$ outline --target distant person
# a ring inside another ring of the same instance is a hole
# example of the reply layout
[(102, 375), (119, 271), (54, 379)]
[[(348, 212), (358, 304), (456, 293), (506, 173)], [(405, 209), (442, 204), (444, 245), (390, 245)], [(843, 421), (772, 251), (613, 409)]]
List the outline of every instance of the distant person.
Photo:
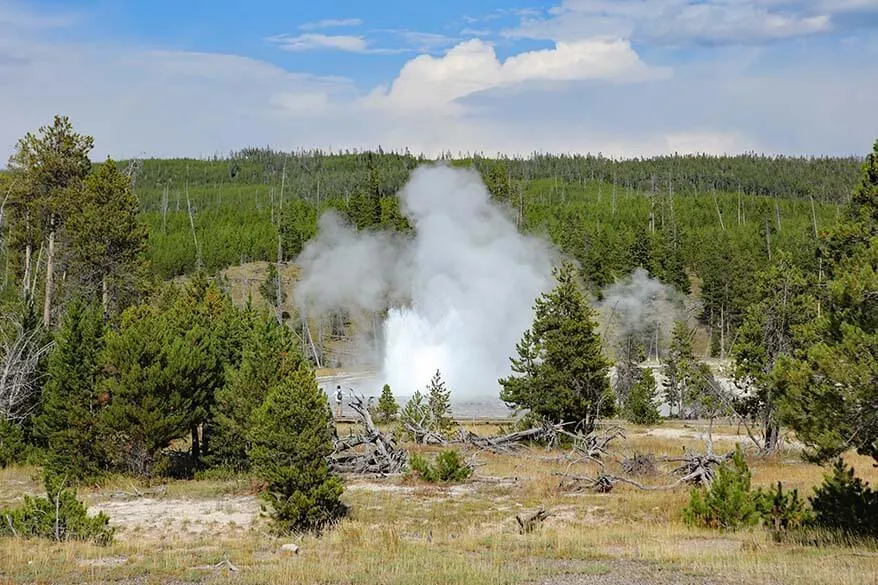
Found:
[(335, 397), (336, 407), (336, 418), (341, 418), (342, 414), (342, 406), (343, 394), (341, 386), (337, 385)]

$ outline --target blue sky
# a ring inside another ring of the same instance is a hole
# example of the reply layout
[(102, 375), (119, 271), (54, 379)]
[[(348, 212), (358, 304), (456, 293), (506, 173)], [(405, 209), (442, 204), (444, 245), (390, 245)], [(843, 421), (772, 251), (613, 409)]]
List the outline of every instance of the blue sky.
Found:
[(428, 3), (397, 0), (311, 2), (204, 0), (0, 0), (0, 145), (4, 159), (21, 135), (50, 120), (53, 113), (68, 113), (78, 128), (96, 137), (95, 156), (210, 155), (252, 145), (269, 145), (279, 148), (406, 148), (419, 152), (600, 152), (619, 157), (676, 152), (766, 152), (796, 154), (864, 154), (878, 135), (873, 102), (878, 90), (878, 0), (477, 0)]

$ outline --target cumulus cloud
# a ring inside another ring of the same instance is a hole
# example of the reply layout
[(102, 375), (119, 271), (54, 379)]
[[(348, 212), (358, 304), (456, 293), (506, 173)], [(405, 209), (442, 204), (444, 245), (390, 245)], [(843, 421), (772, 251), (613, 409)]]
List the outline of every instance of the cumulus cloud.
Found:
[(490, 43), (476, 38), (457, 45), (440, 57), (422, 54), (406, 64), (388, 90), (377, 90), (372, 96), (376, 105), (385, 104), (393, 108), (416, 109), (447, 106), (462, 97), (482, 91), (530, 81), (569, 81), (593, 79), (635, 79), (658, 73), (645, 65), (627, 41), (592, 39), (574, 42), (558, 42), (554, 48), (524, 52), (501, 61)]

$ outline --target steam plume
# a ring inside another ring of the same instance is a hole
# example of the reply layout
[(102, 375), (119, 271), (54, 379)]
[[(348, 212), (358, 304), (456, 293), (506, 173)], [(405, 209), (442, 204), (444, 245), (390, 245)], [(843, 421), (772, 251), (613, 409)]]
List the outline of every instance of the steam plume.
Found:
[(614, 345), (629, 335), (635, 336), (642, 342), (650, 355), (656, 354), (660, 351), (661, 339), (668, 339), (675, 320), (686, 319), (685, 296), (671, 286), (649, 276), (648, 272), (642, 268), (637, 268), (628, 276), (603, 290), (603, 300), (597, 305), (606, 329), (605, 339)]
[(381, 378), (403, 396), (423, 387), (438, 368), (456, 397), (497, 396), (497, 379), (509, 373), (509, 360), (523, 331), (532, 324), (534, 299), (551, 286), (552, 249), (542, 240), (522, 235), (501, 208), (493, 204), (477, 171), (430, 165), (416, 170), (400, 194), (402, 210), (416, 231), (410, 239), (382, 233), (354, 231), (332, 214), (322, 217), (318, 236), (307, 245), (298, 261), (304, 270), (296, 291), (297, 301), (311, 312), (340, 308), (371, 311), (391, 307), (384, 325), (385, 340)]

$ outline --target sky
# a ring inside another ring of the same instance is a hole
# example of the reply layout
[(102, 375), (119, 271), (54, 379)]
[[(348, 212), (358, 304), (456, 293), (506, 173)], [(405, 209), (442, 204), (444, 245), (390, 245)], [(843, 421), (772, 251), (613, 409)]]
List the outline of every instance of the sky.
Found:
[(675, 153), (716, 154), (750, 152), (796, 155), (865, 155), (878, 137), (875, 97), (878, 93), (878, 0), (445, 0), (437, 2), (402, 0), (252, 0), (248, 2), (228, 0), (0, 0), (0, 161), (6, 160), (20, 137), (48, 123), (56, 113), (69, 116), (77, 130), (95, 137), (94, 157), (213, 156), (255, 145), (289, 150), (402, 149), (434, 156), (445, 152), (526, 155), (536, 152), (599, 153), (617, 158)]

